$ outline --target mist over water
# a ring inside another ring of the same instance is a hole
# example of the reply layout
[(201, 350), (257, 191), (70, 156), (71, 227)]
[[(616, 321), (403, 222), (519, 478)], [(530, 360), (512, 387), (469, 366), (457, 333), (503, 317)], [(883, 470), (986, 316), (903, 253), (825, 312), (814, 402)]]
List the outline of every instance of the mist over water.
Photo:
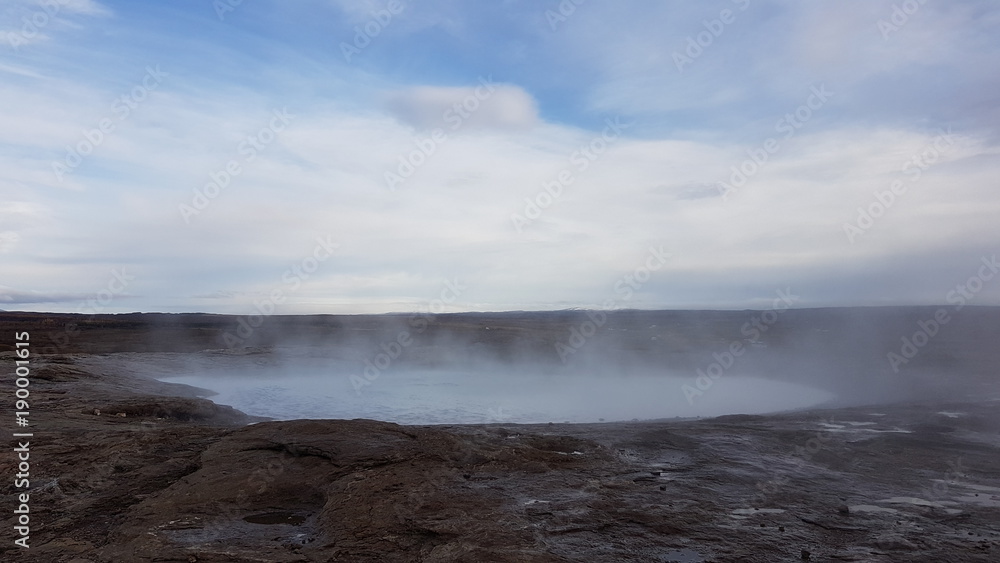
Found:
[(898, 349), (899, 336), (934, 311), (921, 309), (789, 310), (758, 339), (746, 337), (740, 328), (758, 312), (609, 312), (604, 328), (573, 348), (572, 332), (590, 319), (581, 312), (476, 314), (430, 317), (390, 316), (274, 319), (251, 346), (186, 353), (158, 353), (123, 356), (124, 368), (162, 381), (201, 388), (200, 394), (251, 415), (281, 419), (372, 419), (409, 424), (592, 422), (769, 413), (809, 408), (979, 398), (996, 395), (994, 364), (988, 345), (1000, 332), (984, 329), (980, 311), (967, 310), (897, 372), (886, 362), (886, 351)]
[(376, 380), (356, 390), (349, 375), (357, 372), (355, 363), (333, 360), (320, 367), (314, 361), (278, 366), (258, 365), (236, 369), (225, 365), (207, 366), (187, 375), (159, 377), (161, 381), (184, 384), (212, 391), (211, 400), (253, 415), (285, 420), (302, 418), (373, 419), (409, 424), (589, 422), (762, 413), (809, 407), (833, 399), (834, 393), (802, 385), (752, 376), (721, 378), (709, 389), (689, 402), (681, 388), (692, 380), (665, 372), (623, 375), (609, 371), (586, 373), (553, 373), (528, 365), (474, 369), (402, 366), (382, 372)]

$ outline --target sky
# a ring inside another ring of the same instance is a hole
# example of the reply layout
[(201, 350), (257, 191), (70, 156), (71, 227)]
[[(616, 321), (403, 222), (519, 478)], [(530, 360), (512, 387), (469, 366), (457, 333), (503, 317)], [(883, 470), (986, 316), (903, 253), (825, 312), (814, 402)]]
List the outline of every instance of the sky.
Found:
[(996, 257), (1000, 240), (1000, 5), (990, 0), (495, 1), (269, 0), (4, 0), (0, 16), (0, 309), (57, 312), (372, 313), (606, 308), (765, 309), (784, 294), (796, 307), (943, 304), (1000, 305)]

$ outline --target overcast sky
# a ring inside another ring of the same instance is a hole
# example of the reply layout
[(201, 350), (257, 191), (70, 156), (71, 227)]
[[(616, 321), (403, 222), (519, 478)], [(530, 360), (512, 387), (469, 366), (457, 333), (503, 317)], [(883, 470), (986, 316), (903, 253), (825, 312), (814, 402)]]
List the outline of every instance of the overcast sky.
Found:
[(5, 0), (0, 12), (0, 309), (70, 312), (193, 311), (248, 313), (259, 307), (281, 313), (542, 309), (577, 307), (767, 308), (781, 289), (797, 296), (796, 306), (911, 304), (944, 304), (956, 286), (970, 281), (973, 304), (1000, 305), (1000, 281), (987, 266), (1000, 247), (1000, 5), (991, 0), (683, 1), (556, 1), (175, 0), (169, 1)]

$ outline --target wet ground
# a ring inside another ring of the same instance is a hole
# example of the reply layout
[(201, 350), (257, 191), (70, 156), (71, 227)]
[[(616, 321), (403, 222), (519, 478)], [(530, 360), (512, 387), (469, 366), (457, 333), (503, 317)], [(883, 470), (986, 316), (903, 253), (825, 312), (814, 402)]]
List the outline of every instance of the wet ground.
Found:
[[(0, 544), (0, 559), (29, 562), (414, 562), (560, 562), (995, 561), (1000, 560), (1000, 408), (992, 339), (998, 319), (979, 314), (961, 331), (941, 336), (904, 375), (928, 385), (911, 387), (845, 365), (842, 380), (811, 375), (832, 392), (854, 389), (871, 404), (761, 415), (578, 424), (514, 424), (510, 419), (475, 425), (406, 426), (371, 420), (309, 420), (265, 421), (201, 398), (205, 391), (159, 380), (151, 359), (177, 353), (193, 363), (225, 353), (264, 359), (276, 351), (267, 347), (226, 351), (198, 349), (198, 335), (232, 320), (223, 318), (177, 325), (152, 337), (136, 320), (105, 319), (31, 360), (31, 549)], [(698, 346), (651, 359), (694, 369), (726, 340), (728, 321), (710, 330), (699, 324), (671, 327), (671, 334), (697, 334)], [(564, 325), (544, 331), (512, 322), (506, 331), (528, 334), (485, 353), (496, 359), (549, 333), (556, 340)], [(411, 364), (430, 366), (447, 350), (426, 342), (412, 348)], [(9, 322), (29, 324), (34, 338), (60, 329), (62, 320), (33, 317)], [(594, 358), (636, 345), (654, 329), (635, 329), (633, 343), (594, 344)], [(500, 318), (468, 323), (463, 316), (459, 330), (478, 334), (485, 323), (501, 334)], [(15, 474), (14, 456), (0, 456), (0, 474)], [(761, 356), (742, 365), (763, 369), (779, 356)], [(15, 507), (13, 481), (4, 487), (4, 506)], [(832, 346), (809, 357), (829, 359), (845, 349)], [(775, 380), (788, 381), (802, 370), (775, 372)], [(10, 351), (0, 352), (1, 363), (14, 361)], [(782, 349), (777, 339), (763, 350)], [(820, 322), (808, 317), (798, 327)]]
[(31, 550), (18, 553), (7, 546), (4, 556), (26, 561), (630, 561), (900, 561), (996, 561), (1000, 549), (1000, 403), (928, 403), (809, 411), (767, 416), (734, 415), (710, 419), (590, 424), (400, 426), (384, 422), (327, 420), (245, 423), (239, 413), (196, 398), (166, 397), (184, 390), (120, 371), (94, 357), (67, 356), (38, 369), (36, 383), (47, 414), (32, 450), (38, 472), (32, 492), (34, 530)]

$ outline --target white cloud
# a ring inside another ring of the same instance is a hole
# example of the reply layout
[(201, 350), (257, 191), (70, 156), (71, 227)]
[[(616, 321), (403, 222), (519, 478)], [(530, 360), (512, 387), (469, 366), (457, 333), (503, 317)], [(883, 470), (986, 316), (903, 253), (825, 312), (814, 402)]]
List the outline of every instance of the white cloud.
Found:
[[(610, 14), (599, 4), (587, 4), (550, 38), (562, 73), (587, 76), (579, 89), (594, 110), (646, 114), (683, 109), (685, 135), (628, 132), (611, 142), (599, 140), (604, 116), (577, 116), (595, 131), (541, 117), (532, 85), (402, 86), (387, 76), (354, 82), (350, 73), (334, 86), (284, 70), (274, 91), (220, 83), (214, 68), (163, 64), (172, 75), (123, 121), (62, 184), (52, 178), (51, 163), (111, 112), (111, 104), (142, 75), (103, 82), (73, 79), (45, 65), (17, 62), (0, 66), (11, 78), (0, 92), (0, 117), (11, 126), (0, 132), (0, 250), (4, 255), (2, 299), (76, 309), (74, 300), (105, 288), (113, 269), (125, 267), (137, 278), (128, 293), (141, 296), (113, 307), (246, 313), (259, 296), (287, 286), (282, 274), (311, 255), (317, 237), (331, 236), (341, 247), (293, 292), (282, 312), (353, 312), (407, 309), (438, 296), (443, 280), (459, 279), (468, 289), (453, 307), (494, 309), (598, 306), (615, 295), (614, 282), (643, 263), (649, 246), (663, 246), (673, 258), (628, 306), (743, 306), (788, 284), (814, 299), (835, 288), (842, 304), (942, 294), (950, 273), (1000, 239), (995, 181), (1000, 171), (990, 140), (956, 128), (956, 142), (852, 245), (842, 229), (896, 179), (910, 180), (901, 167), (935, 140), (936, 131), (924, 121), (840, 120), (846, 106), (860, 113), (870, 110), (863, 91), (835, 85), (835, 100), (789, 140), (726, 202), (719, 197), (718, 185), (774, 132), (774, 120), (806, 101), (816, 68), (856, 85), (912, 62), (901, 48), (946, 22), (914, 22), (889, 50), (856, 62), (875, 47), (837, 49), (837, 37), (878, 31), (856, 30), (875, 9), (830, 18), (779, 10), (765, 29), (798, 20), (810, 31), (770, 37), (761, 48), (734, 27), (679, 80), (668, 54), (708, 16), (692, 8), (666, 24), (670, 35), (655, 36), (660, 14)], [(242, 171), (188, 224), (178, 211), (232, 160)], [(510, 220), (565, 171), (572, 176), (559, 195), (520, 234)], [(249, 161), (238, 147), (269, 124), (274, 110), (286, 106), (296, 118)], [(885, 286), (889, 263), (913, 286), (912, 292)], [(746, 130), (736, 135), (714, 122), (718, 106)], [(609, 37), (629, 32), (621, 43), (585, 34), (615, 21)], [(433, 128), (442, 128), (447, 138), (424, 150)], [(757, 62), (742, 68), (740, 49), (756, 54)], [(582, 150), (600, 152), (581, 169)], [(387, 173), (406, 178), (390, 190)], [(708, 113), (691, 119), (689, 108)]]
[[(262, 99), (229, 104), (224, 94), (174, 92), (166, 87), (110, 138), (75, 177), (88, 196), (65, 200), (43, 190), (22, 194), (23, 202), (6, 208), (8, 217), (34, 215), (45, 228), (34, 228), (5, 254), (7, 272), (22, 291), (77, 295), (102, 289), (113, 267), (130, 267), (138, 279), (129, 291), (144, 296), (144, 307), (244, 312), (256, 296), (285, 286), (281, 275), (312, 252), (316, 237), (329, 235), (341, 245), (335, 257), (324, 263), (291, 297), (285, 312), (397, 310), (435, 297), (443, 280), (457, 278), (471, 288), (454, 307), (494, 308), (598, 305), (614, 296), (614, 281), (641, 264), (648, 247), (662, 245), (674, 256), (640, 300), (620, 305), (685, 306), (692, 279), (710, 280), (721, 293), (732, 291), (743, 275), (776, 288), (790, 278), (789, 264), (815, 272), (835, 272), (846, 262), (919, 252), (933, 241), (927, 230), (950, 237), (951, 248), (973, 248), (986, 236), (1000, 238), (994, 206), (974, 203), (992, 199), (993, 152), (978, 139), (962, 137), (855, 246), (847, 242), (841, 226), (900, 174), (902, 163), (933, 141), (935, 132), (850, 127), (799, 133), (726, 203), (711, 191), (747, 158), (745, 145), (717, 142), (620, 138), (582, 171), (571, 156), (600, 134), (542, 122), (530, 130), (500, 127), (512, 123), (495, 117), (440, 145), (395, 192), (389, 190), (383, 176), (416, 148), (412, 128), (385, 115), (349, 113), (320, 104), (290, 109), (296, 119), (250, 162), (243, 162), (238, 143), (267, 125), (272, 111)], [(182, 220), (177, 207), (235, 158), (243, 171), (190, 225)], [(519, 235), (510, 219), (565, 169), (574, 177), (561, 196)], [(59, 125), (72, 103), (25, 90), (20, 102), (42, 130)], [(438, 116), (442, 101), (460, 99), (469, 89), (442, 89), (410, 106), (413, 119)], [(194, 298), (222, 290), (228, 299)], [(124, 172), (106, 177), (97, 171), (108, 167)], [(15, 188), (0, 186), (0, 195), (11, 199)], [(22, 177), (32, 173), (11, 161)], [(700, 197), (684, 197), (693, 187)], [(120, 305), (136, 309), (136, 299)], [(942, 197), (955, 203), (942, 208)]]
[(43, 76), (29, 69), (17, 66), (0, 64), (0, 72), (4, 72), (27, 77), (41, 79)]
[(9, 0), (5, 10), (0, 15), (0, 41), (8, 46), (17, 50), (23, 46), (47, 41), (51, 39), (52, 32), (80, 26), (75, 16), (80, 15), (94, 17), (110, 17), (113, 13), (107, 7), (93, 0)]
[(489, 129), (528, 129), (539, 124), (537, 102), (523, 89), (514, 85), (493, 83), (491, 77), (480, 77), (477, 85), (468, 87), (441, 87), (421, 86), (391, 93), (386, 96), (386, 107), (400, 120), (419, 129), (441, 128), (449, 131)]
[(107, 7), (100, 3), (93, 0), (56, 0), (61, 3), (66, 11), (93, 16), (108, 16), (112, 15), (112, 11)]
[(10, 252), (20, 239), (20, 235), (16, 232), (12, 231), (0, 231), (0, 254)]

